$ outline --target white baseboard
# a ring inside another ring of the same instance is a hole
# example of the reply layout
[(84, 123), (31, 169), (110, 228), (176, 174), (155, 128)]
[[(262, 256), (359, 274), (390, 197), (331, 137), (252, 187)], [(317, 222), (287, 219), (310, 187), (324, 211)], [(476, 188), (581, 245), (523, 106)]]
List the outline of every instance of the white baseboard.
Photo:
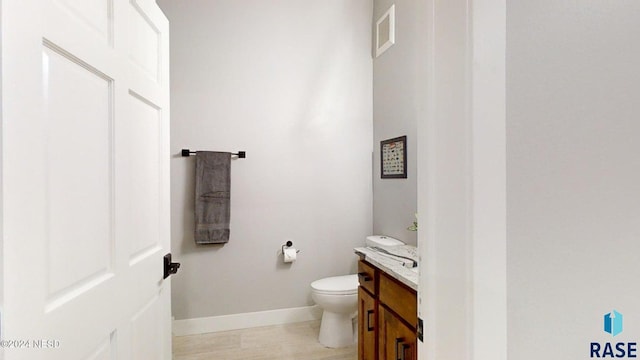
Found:
[(241, 329), (308, 321), (321, 319), (322, 311), (317, 305), (311, 306), (246, 313), (207, 317), (178, 320), (173, 320), (173, 335), (178, 336), (198, 334)]

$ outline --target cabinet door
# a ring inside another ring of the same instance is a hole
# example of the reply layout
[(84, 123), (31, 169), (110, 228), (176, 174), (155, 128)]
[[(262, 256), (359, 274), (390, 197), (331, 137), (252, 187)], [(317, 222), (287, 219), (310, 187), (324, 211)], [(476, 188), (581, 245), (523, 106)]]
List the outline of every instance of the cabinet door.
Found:
[(417, 356), (416, 335), (414, 330), (406, 325), (382, 305), (378, 305), (378, 311), (379, 321), (378, 346), (379, 360), (416, 360)]
[(376, 360), (376, 339), (375, 332), (377, 317), (377, 310), (375, 298), (360, 286), (358, 292), (358, 360)]

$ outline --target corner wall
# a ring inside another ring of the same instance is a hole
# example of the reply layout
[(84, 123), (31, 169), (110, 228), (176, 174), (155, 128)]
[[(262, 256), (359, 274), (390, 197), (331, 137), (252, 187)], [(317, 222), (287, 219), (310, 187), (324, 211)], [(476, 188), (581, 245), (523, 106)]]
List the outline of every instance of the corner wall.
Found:
[[(372, 135), (372, 65), (370, 49), (372, 5), (366, 0), (302, 2), (297, 0), (270, 2), (259, 0), (202, 0), (182, 1), (158, 0), (171, 23), (172, 151), (176, 155), (172, 160), (172, 249), (175, 261), (183, 263), (180, 271), (172, 280), (173, 314), (177, 320), (301, 307), (313, 304), (308, 285), (317, 278), (356, 272), (356, 258), (352, 249), (363, 244), (364, 237), (372, 232), (371, 143)], [(224, 246), (195, 246), (193, 239), (194, 159), (177, 156), (181, 148), (196, 150), (247, 151), (247, 158), (232, 161), (231, 240)], [(288, 239), (301, 251), (293, 265), (284, 265), (277, 252)]]
[[(628, 0), (609, 2), (587, 0), (576, 2), (548, 0), (507, 1), (507, 220), (508, 254), (508, 359), (519, 360), (547, 358), (562, 359), (589, 359), (591, 342), (637, 342), (640, 337), (639, 277), (640, 226), (640, 2)], [(603, 316), (614, 309), (624, 315), (624, 332), (614, 338), (603, 331)]]
[[(373, 66), (373, 117), (374, 121), (373, 192), (373, 233), (392, 236), (413, 245), (417, 244), (416, 233), (406, 230), (415, 220), (414, 215), (417, 211), (417, 128), (419, 113), (419, 108), (425, 99), (420, 97), (420, 88), (426, 82), (426, 78), (416, 75), (424, 73), (426, 55), (421, 49), (426, 47), (427, 32), (425, 32), (426, 12), (421, 10), (421, 2), (413, 0), (374, 0), (372, 46), (374, 59)], [(407, 135), (407, 179), (380, 179), (380, 141)], [(395, 44), (375, 59), (375, 23), (388, 9), (393, 4), (395, 4)]]

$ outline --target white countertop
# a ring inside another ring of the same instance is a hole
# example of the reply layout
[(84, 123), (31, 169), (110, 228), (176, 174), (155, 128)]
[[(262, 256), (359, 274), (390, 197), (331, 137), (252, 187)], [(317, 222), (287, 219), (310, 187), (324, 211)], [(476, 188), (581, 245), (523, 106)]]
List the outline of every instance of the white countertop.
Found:
[[(418, 283), (418, 274), (417, 267), (412, 269), (409, 264), (408, 266), (403, 265), (403, 261), (408, 264), (409, 260), (395, 258), (366, 247), (359, 247), (354, 249), (355, 253), (361, 256), (366, 261), (383, 271), (390, 276), (411, 288), (417, 291)], [(393, 254), (411, 258), (418, 261), (417, 249), (415, 246), (407, 245), (401, 245), (397, 246), (379, 246)]]

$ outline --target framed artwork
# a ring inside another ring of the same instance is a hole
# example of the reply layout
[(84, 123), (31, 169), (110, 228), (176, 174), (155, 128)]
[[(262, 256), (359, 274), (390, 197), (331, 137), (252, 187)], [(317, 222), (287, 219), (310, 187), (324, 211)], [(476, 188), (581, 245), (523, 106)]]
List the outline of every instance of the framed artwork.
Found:
[(376, 47), (375, 56), (378, 57), (383, 53), (390, 47), (395, 43), (395, 5), (392, 5), (379, 19), (376, 23), (375, 33), (376, 37), (375, 46)]
[(386, 140), (380, 142), (381, 162), (381, 178), (407, 178), (407, 151), (406, 136), (399, 137)]

